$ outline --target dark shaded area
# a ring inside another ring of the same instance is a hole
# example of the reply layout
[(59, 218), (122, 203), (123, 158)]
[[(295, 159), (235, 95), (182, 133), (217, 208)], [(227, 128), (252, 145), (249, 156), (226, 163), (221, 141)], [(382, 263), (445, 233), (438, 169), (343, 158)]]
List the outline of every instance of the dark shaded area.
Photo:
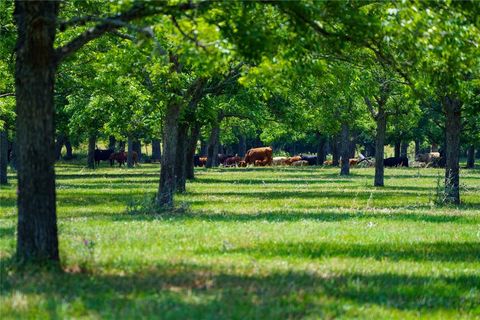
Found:
[(388, 243), (356, 244), (356, 243), (317, 242), (304, 242), (292, 243), (266, 242), (250, 247), (246, 247), (234, 249), (226, 251), (216, 248), (212, 249), (205, 249), (197, 253), (212, 254), (239, 253), (251, 255), (256, 258), (269, 257), (295, 257), (311, 259), (323, 257), (335, 257), (372, 258), (377, 260), (388, 259), (396, 261), (402, 260), (425, 261), (456, 262), (474, 262), (480, 260), (480, 242), (442, 242)]
[[(2, 297), (18, 292), (41, 295), (46, 298), (51, 318), (60, 318), (59, 310), (65, 310), (65, 303), (82, 305), (85, 309), (101, 317), (130, 318), (144, 314), (161, 314), (163, 319), (177, 318), (202, 319), (224, 318), (234, 319), (256, 318), (260, 319), (299, 318), (309, 315), (331, 318), (341, 317), (347, 310), (340, 307), (346, 302), (356, 304), (367, 304), (406, 311), (419, 311), (419, 315), (444, 310), (474, 312), (478, 305), (475, 295), (469, 294), (480, 286), (479, 276), (409, 276), (386, 273), (374, 274), (348, 273), (340, 275), (323, 275), (301, 272), (272, 273), (263, 276), (253, 275), (242, 275), (197, 265), (179, 264), (163, 264), (122, 276), (96, 274), (85, 272), (70, 273), (39, 271), (27, 273), (16, 271), (7, 273), (6, 267), (9, 263), (4, 260), (2, 266), (3, 279), (0, 293)], [(202, 298), (202, 304), (188, 298), (193, 295)]]

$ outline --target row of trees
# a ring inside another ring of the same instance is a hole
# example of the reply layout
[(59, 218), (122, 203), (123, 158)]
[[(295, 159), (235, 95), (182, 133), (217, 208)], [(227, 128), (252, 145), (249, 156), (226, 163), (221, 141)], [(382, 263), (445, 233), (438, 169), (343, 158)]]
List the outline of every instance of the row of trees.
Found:
[[(207, 139), (208, 166), (214, 166), (221, 139), (245, 146), (246, 138), (260, 137), (264, 142), (300, 140), (309, 134), (317, 141), (319, 157), (327, 139), (336, 136), (339, 143), (330, 143), (342, 158), (350, 158), (353, 135), (375, 145), (376, 164), (374, 185), (383, 187), (383, 165), (384, 147), (389, 131), (396, 143), (421, 140), (428, 134), (440, 136), (446, 154), (445, 189), (447, 202), (460, 203), (459, 174), (459, 154), (462, 136), (468, 146), (478, 143), (480, 98), (478, 45), (480, 38), (478, 15), (480, 4), (475, 2), (429, 3), (412, 1), (399, 3), (375, 2), (192, 1), (152, 2), (41, 2), (7, 1), (0, 4), (1, 33), (0, 92), (2, 146), (6, 145), (8, 131), (15, 142), (18, 183), (18, 223), (17, 256), (20, 261), (59, 260), (55, 200), (54, 151), (56, 138), (57, 146), (88, 140), (91, 155), (101, 134), (127, 140), (129, 152), (139, 138), (151, 141), (158, 151), (162, 141), (161, 172), (156, 204), (163, 209), (174, 206), (174, 191), (185, 191), (186, 180), (194, 177), (193, 158), (200, 136)], [(348, 161), (343, 161), (341, 174), (349, 174)], [(6, 179), (6, 166), (3, 152), (1, 168)]]

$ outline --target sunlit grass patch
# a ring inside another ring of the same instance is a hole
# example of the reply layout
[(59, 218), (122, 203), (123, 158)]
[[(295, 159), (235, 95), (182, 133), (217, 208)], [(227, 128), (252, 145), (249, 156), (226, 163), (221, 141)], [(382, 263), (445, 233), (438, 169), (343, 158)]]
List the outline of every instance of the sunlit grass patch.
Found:
[(370, 318), (477, 318), (480, 313), (480, 171), (462, 169), (463, 205), (456, 207), (437, 207), (432, 203), (437, 177), (444, 172), (436, 169), (386, 169), (385, 188), (372, 188), (373, 169), (353, 169), (351, 177), (341, 178), (337, 168), (244, 168), (198, 169), (197, 180), (187, 183), (187, 193), (176, 195), (177, 203), (184, 209), (159, 215), (126, 214), (128, 202), (152, 197), (158, 187), (159, 165), (146, 165), (133, 169), (102, 167), (93, 171), (77, 165), (60, 164), (57, 168), (57, 193), (62, 273), (41, 271), (19, 272), (10, 263), (15, 248), (16, 184), (12, 179), (10, 185), (1, 189), (0, 228), (0, 258), (2, 262), (0, 318), (98, 318), (127, 319), (143, 317), (182, 318)]

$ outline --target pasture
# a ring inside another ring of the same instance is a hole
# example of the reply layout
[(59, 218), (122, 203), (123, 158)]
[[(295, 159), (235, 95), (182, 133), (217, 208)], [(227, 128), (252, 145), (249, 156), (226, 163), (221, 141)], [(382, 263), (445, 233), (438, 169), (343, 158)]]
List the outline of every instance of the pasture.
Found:
[(99, 318), (122, 319), (146, 318), (179, 319), (249, 319), (326, 318), (404, 319), (420, 317), (442, 319), (478, 319), (480, 315), (480, 170), (461, 170), (463, 206), (457, 207), (435, 207), (433, 201), (438, 177), (445, 173), (440, 169), (386, 169), (385, 188), (372, 188), (374, 169), (353, 169), (350, 177), (339, 177), (339, 168), (321, 168), (311, 167), (198, 169), (196, 180), (187, 184), (187, 193), (177, 195), (178, 210), (158, 216), (126, 213), (130, 202), (151, 198), (158, 188), (159, 166), (145, 164), (136, 169), (102, 168), (88, 171), (79, 165), (61, 163), (56, 166), (60, 247), (63, 272), (30, 269), (22, 271), (16, 269), (10, 259), (15, 249), (16, 203), (16, 184), (11, 174), (12, 185), (1, 187), (0, 236), (1, 282), (0, 318)]

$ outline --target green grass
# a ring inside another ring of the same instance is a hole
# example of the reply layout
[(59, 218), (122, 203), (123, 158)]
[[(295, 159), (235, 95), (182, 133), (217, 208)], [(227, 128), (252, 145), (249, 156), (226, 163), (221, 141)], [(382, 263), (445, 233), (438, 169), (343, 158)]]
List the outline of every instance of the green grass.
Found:
[(188, 184), (186, 194), (177, 195), (177, 203), (183, 209), (163, 216), (129, 215), (125, 211), (129, 202), (151, 197), (158, 187), (159, 167), (147, 164), (131, 170), (105, 167), (92, 171), (77, 165), (61, 164), (56, 167), (57, 179), (60, 246), (63, 272), (36, 270), (18, 271), (10, 261), (15, 248), (16, 184), (1, 188), (0, 235), (1, 283), (0, 318), (96, 318), (129, 319), (145, 318), (214, 319), (354, 318), (375, 319), (397, 318), (480, 319), (480, 170), (461, 170), (463, 206), (437, 208), (433, 204), (437, 179), (444, 172), (434, 169), (387, 169), (384, 189), (371, 187), (374, 169), (353, 169), (351, 178), (338, 177), (339, 169), (311, 168), (198, 169), (196, 180)]

